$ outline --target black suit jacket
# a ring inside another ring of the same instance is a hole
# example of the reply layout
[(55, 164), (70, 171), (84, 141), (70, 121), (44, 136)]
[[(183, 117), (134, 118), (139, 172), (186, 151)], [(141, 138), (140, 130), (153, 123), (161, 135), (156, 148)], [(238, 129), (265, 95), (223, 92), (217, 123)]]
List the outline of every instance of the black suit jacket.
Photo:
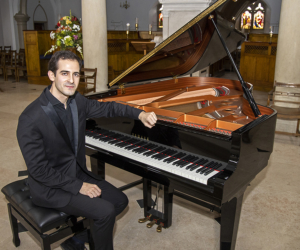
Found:
[(91, 118), (125, 116), (136, 120), (142, 111), (126, 105), (118, 104), (114, 102), (99, 102), (95, 100), (88, 100), (77, 92), (70, 103), (73, 120), (74, 141), (75, 149), (72, 148), (66, 129), (51, 103), (47, 99), (45, 94), (46, 88), (37, 100), (31, 103), (23, 112), (19, 118), (17, 133), (18, 142), (27, 166), (29, 175), (28, 177), (32, 199), (34, 203), (40, 206), (56, 208), (67, 205), (72, 195), (77, 195), (83, 183), (76, 175), (76, 165), (80, 166), (81, 170), (85, 172), (94, 178), (100, 178), (87, 170), (86, 166), (85, 151), (85, 133), (86, 119)]

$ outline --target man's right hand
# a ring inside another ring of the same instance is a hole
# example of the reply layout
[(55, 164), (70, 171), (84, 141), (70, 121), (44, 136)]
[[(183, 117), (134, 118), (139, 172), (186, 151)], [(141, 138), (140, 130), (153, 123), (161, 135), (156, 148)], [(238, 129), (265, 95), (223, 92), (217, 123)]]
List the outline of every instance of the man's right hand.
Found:
[(89, 196), (91, 198), (99, 197), (101, 194), (101, 190), (97, 185), (83, 182), (83, 184), (80, 190), (79, 191), (81, 194)]

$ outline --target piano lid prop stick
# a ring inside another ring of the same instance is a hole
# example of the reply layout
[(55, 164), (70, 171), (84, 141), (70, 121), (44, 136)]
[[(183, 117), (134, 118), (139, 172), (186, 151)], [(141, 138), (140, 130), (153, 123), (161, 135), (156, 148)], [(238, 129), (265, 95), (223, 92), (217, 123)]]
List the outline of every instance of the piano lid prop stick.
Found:
[(228, 48), (227, 47), (225, 42), (214, 20), (214, 16), (210, 14), (209, 18), (212, 22), (220, 39), (223, 46), (234, 68), (241, 83), (244, 93), (246, 97), (255, 116), (256, 117), (262, 116), (261, 115), (260, 110), (259, 110), (257, 105), (251, 93), (247, 87), (236, 65), (234, 61)]

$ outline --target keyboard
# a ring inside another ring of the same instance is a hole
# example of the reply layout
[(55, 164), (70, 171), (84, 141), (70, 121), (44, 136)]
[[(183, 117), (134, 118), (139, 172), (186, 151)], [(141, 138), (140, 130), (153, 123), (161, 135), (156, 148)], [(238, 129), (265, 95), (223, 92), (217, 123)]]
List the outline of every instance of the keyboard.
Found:
[(159, 170), (165, 171), (190, 180), (206, 185), (209, 178), (214, 176), (221, 172), (225, 168), (226, 164), (225, 162), (214, 160), (214, 159), (195, 154), (176, 148), (171, 147), (143, 139), (123, 133), (111, 130), (102, 129), (86, 130), (86, 145), (102, 149), (153, 167)]

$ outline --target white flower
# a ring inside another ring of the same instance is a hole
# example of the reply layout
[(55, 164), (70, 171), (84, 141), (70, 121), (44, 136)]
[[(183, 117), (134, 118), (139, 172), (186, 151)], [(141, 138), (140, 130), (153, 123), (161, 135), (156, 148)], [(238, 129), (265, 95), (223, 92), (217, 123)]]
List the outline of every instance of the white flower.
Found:
[(70, 35), (66, 36), (62, 39), (66, 40), (72, 37), (68, 36)]
[(80, 26), (79, 25), (75, 25), (75, 23), (72, 28), (74, 30), (78, 30), (79, 31), (80, 30)]
[(53, 41), (55, 38), (55, 32), (51, 31), (50, 36), (50, 37)]
[(62, 43), (65, 44), (64, 39), (61, 39)]

